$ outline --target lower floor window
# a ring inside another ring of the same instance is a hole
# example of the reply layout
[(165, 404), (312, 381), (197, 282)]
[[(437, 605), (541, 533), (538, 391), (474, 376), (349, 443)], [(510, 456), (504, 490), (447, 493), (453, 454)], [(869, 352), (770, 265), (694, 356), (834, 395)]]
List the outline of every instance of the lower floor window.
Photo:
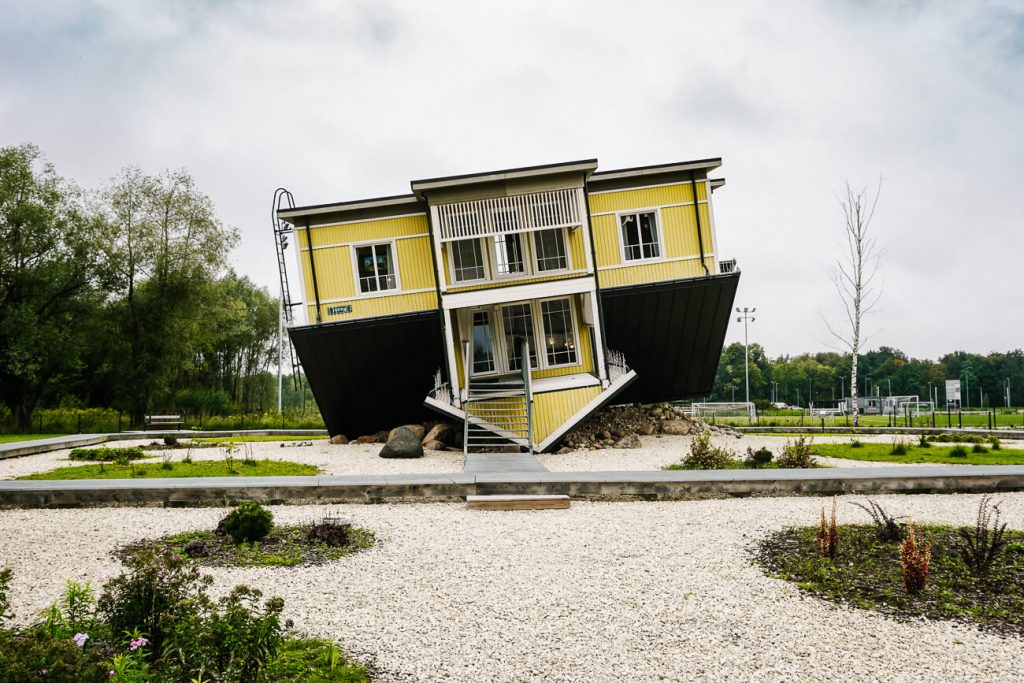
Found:
[(577, 363), (576, 342), (569, 299), (554, 300), (541, 302), (541, 306), (545, 337), (546, 360), (549, 366), (564, 365), (569, 365)]
[(356, 248), (356, 266), (360, 293), (368, 293), (389, 290), (397, 288), (396, 269), (390, 243), (361, 246)]
[(537, 367), (537, 360), (533, 327), (533, 318), (530, 304), (522, 303), (502, 307), (502, 312), (505, 334), (505, 343), (507, 354), (509, 371), (519, 371), (522, 367), (522, 346), (524, 340), (529, 343), (530, 365), (533, 368)]

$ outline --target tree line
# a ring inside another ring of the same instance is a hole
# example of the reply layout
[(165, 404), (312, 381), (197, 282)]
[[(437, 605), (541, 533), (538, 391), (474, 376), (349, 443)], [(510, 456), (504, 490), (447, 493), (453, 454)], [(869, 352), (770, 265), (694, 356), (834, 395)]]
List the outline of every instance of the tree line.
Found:
[[(858, 393), (862, 396), (917, 395), (923, 402), (937, 396), (937, 406), (945, 407), (945, 380), (960, 379), (963, 407), (1005, 407), (1005, 387), (1009, 381), (1011, 404), (1024, 405), (1024, 350), (1019, 349), (1002, 353), (976, 354), (959, 351), (946, 354), (935, 360), (910, 358), (900, 350), (884, 346), (858, 355)], [(849, 354), (826, 352), (769, 358), (760, 344), (749, 345), (750, 400), (765, 404), (773, 400), (790, 405), (807, 407), (811, 402), (820, 407), (834, 406), (842, 397), (851, 395), (850, 378), (851, 363)], [(723, 350), (710, 400), (725, 402), (743, 401), (745, 396), (744, 347), (742, 343), (732, 343)]]
[(276, 360), (278, 301), (266, 290), (230, 269), (227, 258), (239, 239), (238, 231), (219, 220), (212, 201), (196, 187), (194, 179), (183, 169), (149, 174), (136, 167), (126, 168), (102, 187), (86, 190), (61, 177), (34, 144), (0, 148), (0, 393), (9, 421), (22, 430), (29, 428), (36, 407), (111, 407), (125, 412), (137, 426), (146, 413), (168, 411), (215, 414), (264, 410), (275, 405), (276, 384), (268, 369)]

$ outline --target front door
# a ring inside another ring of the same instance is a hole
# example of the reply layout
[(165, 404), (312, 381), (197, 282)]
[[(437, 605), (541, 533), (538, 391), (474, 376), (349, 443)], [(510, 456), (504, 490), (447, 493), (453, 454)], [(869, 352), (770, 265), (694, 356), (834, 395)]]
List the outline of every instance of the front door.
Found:
[(492, 328), (492, 318), (490, 310), (478, 310), (473, 312), (472, 328), (473, 362), (472, 375), (487, 375), (496, 373), (496, 357), (494, 345), (494, 336)]

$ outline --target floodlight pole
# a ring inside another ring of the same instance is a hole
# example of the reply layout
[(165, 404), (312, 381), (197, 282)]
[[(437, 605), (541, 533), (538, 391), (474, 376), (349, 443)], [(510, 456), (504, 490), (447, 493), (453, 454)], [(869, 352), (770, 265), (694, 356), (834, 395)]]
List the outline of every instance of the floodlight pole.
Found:
[(1009, 408), (1011, 404), (1010, 401), (1011, 392), (1010, 391), (1010, 379), (1006, 377), (1005, 382), (1005, 399), (1006, 407)]
[(742, 314), (737, 317), (737, 322), (744, 322), (745, 369), (746, 403), (750, 404), (749, 383), (749, 357), (748, 334), (748, 323), (757, 320), (752, 314), (756, 311), (756, 307), (750, 308), (744, 307), (742, 310), (737, 307), (736, 312)]
[(278, 361), (277, 384), (277, 410), (278, 414), (282, 414), (282, 403), (283, 381), (282, 375), (283, 357), (283, 316), (284, 312), (283, 305), (283, 294), (279, 296), (278, 337)]

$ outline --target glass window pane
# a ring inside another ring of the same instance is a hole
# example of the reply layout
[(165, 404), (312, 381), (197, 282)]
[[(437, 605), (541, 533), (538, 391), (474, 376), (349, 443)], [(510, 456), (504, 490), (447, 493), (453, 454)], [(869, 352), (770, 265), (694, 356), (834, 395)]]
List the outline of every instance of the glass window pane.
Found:
[(456, 281), (464, 281), (482, 279), (486, 276), (479, 239), (471, 240), (462, 240), (450, 243), (453, 250), (454, 276)]
[(508, 358), (508, 371), (517, 371), (521, 369), (521, 347), (524, 339), (528, 341), (530, 352), (530, 364), (532, 368), (537, 368), (537, 360), (532, 320), (532, 312), (529, 304), (514, 304), (502, 307), (506, 350)]
[(525, 266), (521, 239), (519, 234), (506, 234), (494, 237), (496, 258), (495, 265), (498, 275), (521, 274), (525, 272)]
[(656, 258), (660, 257), (660, 243), (658, 237), (656, 214), (652, 212), (644, 212), (646, 213), (625, 215), (620, 217), (624, 256), (626, 260), (635, 260)]
[(380, 290), (396, 289), (396, 281), (391, 248), (390, 244), (374, 245), (375, 257), (375, 262), (377, 270), (377, 279)]
[(568, 267), (563, 233), (563, 229), (551, 229), (534, 232), (537, 257), (538, 271), (562, 270)]
[(360, 292), (365, 293), (377, 291), (378, 287), (375, 268), (373, 246), (363, 246), (357, 248), (356, 253), (357, 274)]
[(484, 311), (478, 311), (473, 314), (473, 373), (484, 373), (493, 372), (495, 368), (491, 327), (488, 312)]
[(576, 349), (575, 332), (572, 325), (572, 319), (569, 300), (563, 299), (552, 301), (545, 301), (541, 303), (545, 337), (546, 358), (549, 365), (561, 365), (574, 364), (578, 362)]

